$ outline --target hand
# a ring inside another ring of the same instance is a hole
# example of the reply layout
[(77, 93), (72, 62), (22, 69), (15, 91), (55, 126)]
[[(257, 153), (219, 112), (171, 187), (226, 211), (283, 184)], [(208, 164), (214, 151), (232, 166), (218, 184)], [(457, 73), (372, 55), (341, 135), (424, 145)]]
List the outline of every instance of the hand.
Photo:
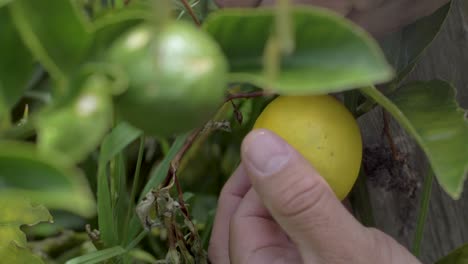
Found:
[[(374, 35), (382, 35), (399, 29), (404, 26), (432, 13), (450, 0), (292, 0), (293, 3), (300, 4), (314, 5), (329, 8), (351, 19)], [(254, 7), (264, 5), (272, 5), (276, 0), (216, 0), (219, 6), (224, 7)]]
[(419, 261), (389, 236), (375, 229), (364, 227), (353, 217), (336, 197), (325, 181), (304, 158), (284, 141), (268, 130), (254, 130), (244, 140), (242, 147), (242, 162), (226, 184), (221, 193), (209, 249), (209, 257), (213, 264), (267, 264), (271, 263), (352, 264), (401, 264), (415, 264)]

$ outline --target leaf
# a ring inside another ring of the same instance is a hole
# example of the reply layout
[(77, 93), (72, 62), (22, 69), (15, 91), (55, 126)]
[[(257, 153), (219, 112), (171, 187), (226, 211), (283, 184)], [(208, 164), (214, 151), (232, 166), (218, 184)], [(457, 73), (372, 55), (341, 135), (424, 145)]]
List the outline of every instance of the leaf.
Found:
[(6, 5), (12, 1), (13, 0), (0, 0), (0, 8), (4, 6), (5, 5)]
[(113, 157), (119, 153), (131, 143), (135, 140), (140, 136), (142, 132), (125, 122), (121, 122), (105, 137), (101, 146), (101, 162), (109, 162)]
[(144, 263), (158, 264), (158, 261), (154, 256), (147, 252), (141, 249), (132, 249), (129, 253), (130, 256), (136, 261), (140, 261)]
[(60, 154), (71, 164), (83, 161), (89, 154), (98, 147), (102, 139), (111, 126), (113, 115), (113, 105), (111, 95), (107, 93), (108, 82), (105, 77), (96, 74), (89, 77), (82, 83), (77, 96), (59, 106), (43, 112), (37, 122), (38, 132), (38, 149), (45, 155), (56, 152)]
[(99, 160), (97, 181), (98, 183), (97, 194), (98, 202), (98, 223), (101, 234), (101, 238), (105, 242), (107, 246), (114, 245), (117, 243), (117, 238), (116, 221), (114, 221), (114, 217), (115, 213), (112, 200), (110, 186), (107, 173), (107, 166), (110, 161), (126, 147), (137, 138), (141, 135), (141, 131), (137, 130), (126, 123), (122, 122), (113, 129), (103, 140), (100, 153)]
[[(168, 172), (171, 162), (183, 146), (189, 134), (185, 132), (185, 134), (178, 136), (172, 145), (168, 153), (160, 163), (154, 168), (150, 174), (150, 178), (143, 189), (138, 200), (139, 203), (152, 188), (156, 188), (165, 178)], [(129, 234), (128, 239), (132, 240), (131, 239), (136, 236), (138, 232), (141, 227), (141, 223), (136, 214), (133, 214), (130, 223)]]
[(119, 246), (115, 246), (115, 247), (105, 249), (97, 251), (81, 256), (72, 259), (67, 261), (65, 264), (88, 264), (101, 263), (114, 257), (124, 254), (126, 251), (125, 249)]
[(0, 200), (0, 211), (2, 212), (0, 215), (0, 257), (3, 263), (43, 264), (43, 261), (37, 256), (33, 255), (27, 246), (26, 235), (19, 229), (23, 225), (28, 225), (30, 226), (38, 224), (40, 222), (52, 222), (52, 217), (44, 206), (41, 205), (35, 206), (21, 197), (3, 197)]
[(149, 20), (153, 14), (145, 5), (132, 5), (122, 9), (113, 9), (111, 12), (107, 13), (93, 22), (93, 45), (92, 49), (94, 53), (104, 52), (111, 44), (115, 40), (124, 32), (133, 26), (146, 20)]
[(3, 98), (5, 104), (8, 109), (14, 106), (19, 100), (27, 88), (28, 80), (34, 70), (34, 62), (31, 54), (21, 41), (21, 39), (11, 19), (8, 9), (4, 8), (0, 8), (0, 23), (1, 27), (0, 42), (0, 93)]
[(447, 17), (451, 7), (451, 1), (431, 15), (423, 18), (410, 25), (406, 26), (405, 28), (386, 37), (381, 43), (382, 48), (384, 51), (389, 62), (393, 65), (397, 72), (397, 78), (396, 82), (399, 83), (410, 73), (425, 50), (435, 38), (442, 27)]
[(152, 188), (156, 188), (165, 178), (169, 169), (171, 163), (173, 159), (174, 159), (178, 152), (183, 146), (188, 136), (188, 133), (178, 136), (172, 145), (168, 153), (164, 158), (157, 166), (156, 168), (153, 168), (148, 181), (142, 191), (139, 200), (143, 199), (146, 194), (151, 191)]
[(24, 43), (28, 46), (34, 55), (44, 66), (53, 77), (57, 80), (66, 80), (66, 74), (72, 72), (75, 68), (80, 63), (87, 52), (92, 36), (86, 27), (85, 20), (81, 13), (74, 5), (72, 0), (48, 0), (46, 4), (44, 1), (26, 0), (15, 0), (9, 6), (15, 24), (20, 33)]
[(466, 244), (461, 247), (450, 253), (435, 263), (436, 264), (464, 264), (468, 263), (468, 244)]
[(35, 202), (43, 204), (50, 209), (61, 209), (70, 211), (85, 217), (92, 217), (95, 213), (95, 206), (91, 192), (84, 176), (81, 172), (75, 169), (65, 166), (61, 156), (53, 155), (44, 156), (40, 154), (32, 143), (8, 141), (0, 141), (0, 201), (6, 197), (25, 197)]
[(462, 191), (462, 186), (468, 172), (468, 123), (464, 118), (464, 114), (455, 101), (455, 89), (443, 81), (435, 80), (428, 82), (417, 82), (411, 83), (401, 88), (388, 98), (374, 88), (366, 88), (361, 91), (375, 100), (394, 116), (398, 121), (416, 140), (425, 152), (431, 164), (437, 178), (443, 189), (455, 199), (459, 198)]
[[(227, 9), (214, 12), (207, 19), (203, 26), (217, 41), (227, 57), (230, 65), (231, 75), (231, 81), (238, 82), (249, 82), (257, 86), (270, 89), (285, 94), (318, 94), (345, 90), (389, 80), (392, 76), (392, 71), (375, 41), (363, 30), (333, 12), (322, 9), (302, 6), (290, 8), (295, 32), (295, 50), (290, 55), (282, 57), (280, 71), (273, 77), (264, 73), (264, 50), (274, 29), (275, 10), (269, 8), (247, 9)], [(266, 65), (269, 70), (273, 65)]]

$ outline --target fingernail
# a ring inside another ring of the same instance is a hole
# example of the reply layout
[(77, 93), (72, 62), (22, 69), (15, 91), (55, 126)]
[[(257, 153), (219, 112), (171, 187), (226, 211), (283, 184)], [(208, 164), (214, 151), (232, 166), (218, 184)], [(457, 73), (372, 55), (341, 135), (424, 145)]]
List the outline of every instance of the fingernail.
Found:
[(285, 141), (278, 136), (267, 130), (262, 129), (260, 130), (256, 130), (250, 133), (244, 141), (242, 148), (242, 158), (244, 164), (254, 170), (258, 176), (265, 177), (276, 173), (282, 170), (289, 161), (291, 154), (290, 148)]

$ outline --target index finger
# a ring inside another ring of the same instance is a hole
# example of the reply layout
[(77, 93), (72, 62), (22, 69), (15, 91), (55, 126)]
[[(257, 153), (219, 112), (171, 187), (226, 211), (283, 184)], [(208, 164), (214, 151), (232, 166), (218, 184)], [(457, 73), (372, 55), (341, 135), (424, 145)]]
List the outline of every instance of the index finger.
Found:
[(226, 264), (230, 264), (229, 253), (229, 227), (231, 218), (236, 211), (243, 198), (251, 186), (250, 181), (246, 173), (242, 164), (241, 163), (229, 179), (223, 188), (220, 195), (211, 237), (208, 252), (209, 258), (212, 263)]

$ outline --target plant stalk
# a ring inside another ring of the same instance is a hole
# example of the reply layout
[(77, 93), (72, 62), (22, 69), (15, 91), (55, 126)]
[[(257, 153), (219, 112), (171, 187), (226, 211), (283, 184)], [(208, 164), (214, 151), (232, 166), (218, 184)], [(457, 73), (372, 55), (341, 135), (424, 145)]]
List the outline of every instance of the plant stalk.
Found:
[(420, 208), (418, 216), (416, 229), (412, 247), (412, 252), (416, 257), (420, 257), (420, 252), (422, 239), (424, 234), (424, 230), (430, 203), (431, 193), (432, 195), (432, 189), (434, 174), (431, 168), (429, 168), (429, 172), (425, 178), (424, 182), (422, 195), (421, 199)]

